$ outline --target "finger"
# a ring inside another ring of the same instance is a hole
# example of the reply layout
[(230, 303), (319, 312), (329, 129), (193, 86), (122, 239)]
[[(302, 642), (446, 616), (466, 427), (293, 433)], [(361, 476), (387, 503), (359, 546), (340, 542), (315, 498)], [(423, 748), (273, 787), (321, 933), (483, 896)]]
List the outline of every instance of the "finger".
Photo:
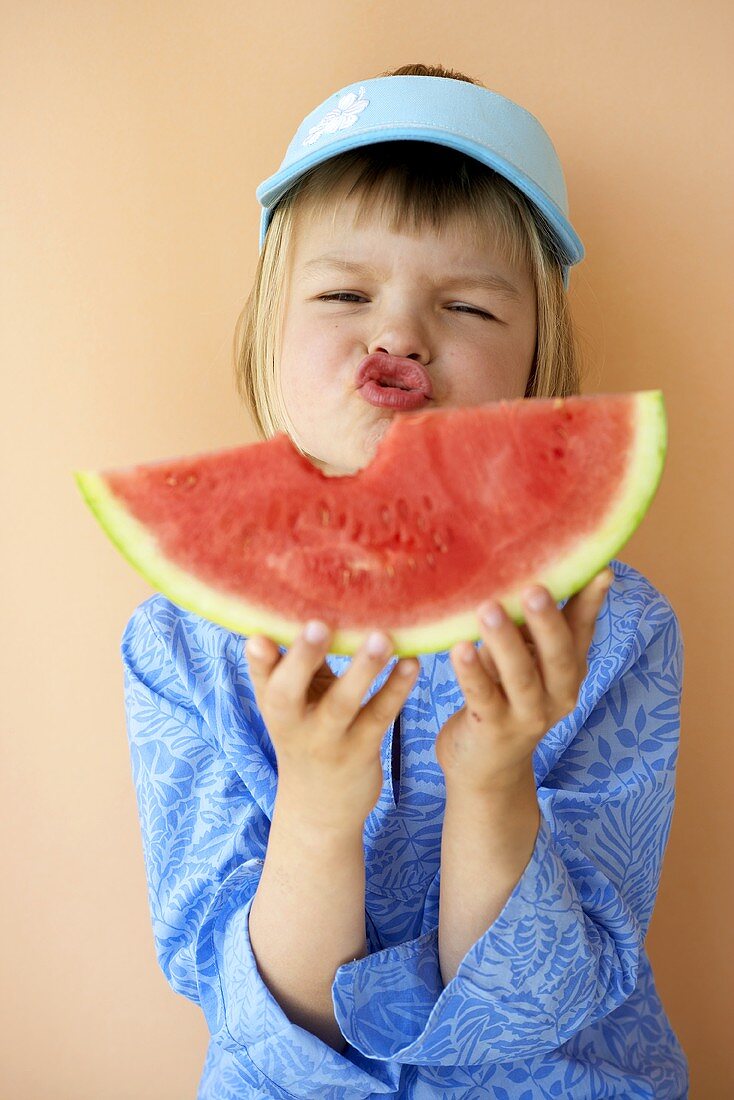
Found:
[(247, 659), (250, 678), (257, 694), (262, 691), (272, 670), (277, 662), (282, 656), (277, 646), (264, 635), (252, 635), (246, 639), (245, 654)]
[[(475, 648), (482, 666), (491, 679), (496, 683), (501, 683), (499, 672), (495, 663), (485, 643), (481, 643)], [(529, 630), (524, 625), (520, 628), (520, 632), (533, 659), (536, 657), (536, 645)]]
[(266, 700), (269, 680), (273, 670), (284, 658), (276, 644), (270, 639), (262, 635), (254, 635), (247, 638), (245, 650), (248, 664), (248, 673), (253, 686), (256, 703), (265, 720), (270, 721), (266, 717), (266, 712), (268, 708)]
[(596, 626), (596, 622), (608, 591), (614, 581), (614, 572), (607, 567), (599, 573), (583, 588), (570, 599), (564, 607), (563, 612), (573, 636), (576, 655), (582, 667), (588, 667), (588, 651)]
[[(470, 643), (463, 643), (451, 650), (451, 656), (458, 682), (464, 696), (467, 711), (472, 718), (490, 721), (501, 721), (507, 710), (508, 702), (497, 672), (497, 680), (488, 674), (479, 651)], [(496, 673), (496, 667), (492, 661)]]
[[(303, 720), (306, 710), (308, 688), (316, 672), (323, 662), (328, 651), (331, 633), (325, 623), (308, 622), (285, 655), (277, 662), (267, 678), (264, 688), (263, 703), (268, 709), (269, 715), (285, 725)], [(317, 640), (311, 640), (311, 631), (318, 625), (321, 629), (321, 637)]]
[[(497, 601), (489, 601), (479, 609), (482, 635), (498, 670), (508, 702), (521, 720), (536, 724), (543, 721), (545, 712), (545, 692), (535, 660), (531, 654), (526, 643), (517, 627)], [(498, 612), (498, 624), (494, 625), (482, 617), (483, 611), (491, 607)]]
[(351, 728), (350, 735), (355, 739), (380, 742), (387, 728), (401, 710), (416, 681), (420, 668), (419, 661), (413, 657), (397, 661), (384, 684), (361, 709)]
[(335, 733), (341, 733), (352, 724), (358, 713), (365, 695), (375, 677), (384, 666), (394, 649), (390, 640), (384, 633), (375, 631), (366, 638), (354, 656), (346, 672), (333, 683), (320, 701), (318, 711), (318, 719), (322, 728)]
[[(573, 710), (577, 702), (581, 667), (577, 653), (573, 634), (566, 618), (556, 605), (547, 590), (539, 586), (531, 586), (523, 595), (523, 605), (532, 633), (536, 640), (537, 660), (545, 693), (553, 700), (556, 710), (560, 709), (565, 714)], [(545, 602), (541, 607), (532, 607), (531, 600), (539, 595)]]

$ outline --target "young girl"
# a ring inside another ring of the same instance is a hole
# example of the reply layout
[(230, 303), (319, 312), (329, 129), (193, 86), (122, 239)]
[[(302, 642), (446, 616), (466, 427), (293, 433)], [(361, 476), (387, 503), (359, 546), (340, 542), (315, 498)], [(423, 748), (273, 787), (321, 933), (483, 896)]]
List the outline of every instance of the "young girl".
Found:
[[(480, 642), (396, 662), (389, 637), (375, 638), (352, 658), (329, 653), (330, 624), (314, 624), (287, 651), (265, 636), (246, 640), (154, 594), (135, 611), (124, 633), (125, 701), (157, 958), (172, 988), (201, 1006), (211, 1033), (198, 1100), (399, 1098), (497, 1100), (644, 1098), (677, 1100), (688, 1095), (688, 1064), (659, 999), (645, 947), (672, 816), (683, 657), (679, 623), (667, 599), (637, 570), (617, 560), (567, 602), (526, 603), (526, 623), (518, 629), (497, 606), (476, 608)], [(436, 408), (579, 393), (579, 370), (566, 294), (569, 268), (585, 253), (568, 219), (564, 176), (547, 133), (529, 112), (458, 72), (415, 65), (343, 88), (301, 122), (278, 172), (256, 190), (263, 208), (260, 264), (244, 317), (237, 383), (263, 439), (282, 429), (326, 476), (350, 475), (369, 462), (398, 408), (394, 389), (360, 390), (367, 357), (379, 381), (420, 386)]]

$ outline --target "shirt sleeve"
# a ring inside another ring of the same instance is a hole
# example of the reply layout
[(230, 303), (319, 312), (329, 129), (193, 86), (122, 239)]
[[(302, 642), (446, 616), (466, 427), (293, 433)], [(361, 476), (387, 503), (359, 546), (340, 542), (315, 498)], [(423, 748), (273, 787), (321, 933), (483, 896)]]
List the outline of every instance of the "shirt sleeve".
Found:
[(337, 1022), (350, 1043), (368, 1057), (439, 1066), (470, 1066), (550, 1052), (623, 1003), (635, 990), (640, 956), (655, 901), (672, 816), (679, 729), (683, 650), (678, 622), (666, 598), (658, 593), (646, 604), (617, 659), (597, 660), (587, 673), (576, 710), (553, 729), (566, 746), (538, 788), (540, 824), (531, 858), (500, 914), (464, 957), (453, 979), (444, 988), (439, 968), (436, 896), (440, 885), (440, 869), (429, 891), (435, 898), (419, 937), (339, 967), (332, 988)]
[(230, 1072), (242, 1085), (257, 1086), (259, 1095), (278, 1097), (364, 1098), (396, 1091), (402, 1067), (368, 1059), (348, 1046), (344, 1055), (289, 1020), (259, 975), (248, 933), (249, 913), (261, 875), (270, 821), (221, 747), (223, 728), (240, 726), (241, 738), (247, 738), (247, 718), (227, 710), (233, 695), (221, 657), (196, 649), (173, 605), (156, 597), (137, 608), (125, 630), (122, 643), (126, 721), (143, 847), (149, 904), (157, 960), (171, 988), (202, 1007), (213, 1041), (230, 1053)]

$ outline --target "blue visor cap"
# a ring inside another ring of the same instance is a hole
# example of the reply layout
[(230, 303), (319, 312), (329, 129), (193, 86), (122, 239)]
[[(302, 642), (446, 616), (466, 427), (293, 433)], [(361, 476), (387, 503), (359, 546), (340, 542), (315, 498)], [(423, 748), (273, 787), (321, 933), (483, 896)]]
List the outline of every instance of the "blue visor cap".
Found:
[(348, 150), (379, 142), (406, 140), (435, 143), (458, 150), (497, 171), (524, 193), (539, 209), (555, 237), (562, 259), (564, 286), (568, 287), (568, 269), (584, 257), (584, 246), (569, 221), (567, 192), (561, 164), (547, 132), (531, 113), (500, 94), (462, 80), (425, 76), (377, 77), (339, 90), (313, 110), (300, 124), (287, 149), (279, 170), (256, 187), (256, 197), (261, 206), (260, 251), (263, 245), (274, 207), (299, 177), (318, 164)]

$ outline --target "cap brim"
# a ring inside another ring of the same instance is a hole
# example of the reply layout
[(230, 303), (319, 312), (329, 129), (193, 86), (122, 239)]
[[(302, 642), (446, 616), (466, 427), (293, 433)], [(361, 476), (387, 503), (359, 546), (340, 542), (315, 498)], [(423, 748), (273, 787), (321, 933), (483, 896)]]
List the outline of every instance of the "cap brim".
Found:
[[(455, 149), (485, 164), (506, 178), (528, 196), (544, 216), (560, 247), (564, 260), (570, 265), (577, 263), (586, 255), (583, 244), (568, 220), (547, 193), (530, 177), (504, 158), (469, 140), (438, 130), (429, 131), (407, 128), (391, 129), (389, 140), (409, 140), (438, 144)], [(272, 211), (279, 200), (301, 176), (317, 165), (353, 148), (386, 141), (384, 130), (373, 132), (363, 129), (358, 133), (344, 137), (336, 150), (332, 145), (317, 150), (294, 165), (280, 170), (260, 184), (256, 190), (256, 196), (263, 208), (261, 221), (260, 248), (263, 244)]]

